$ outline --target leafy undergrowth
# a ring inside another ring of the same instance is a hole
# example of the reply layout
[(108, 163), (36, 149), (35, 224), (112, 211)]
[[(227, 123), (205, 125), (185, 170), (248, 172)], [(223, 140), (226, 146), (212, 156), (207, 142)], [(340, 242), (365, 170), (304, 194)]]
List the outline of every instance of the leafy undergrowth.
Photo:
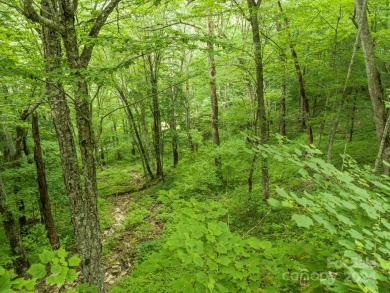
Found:
[(108, 166), (98, 172), (97, 173), (97, 178), (99, 194), (105, 196), (121, 194), (134, 192), (138, 190), (140, 186), (144, 181), (143, 177), (140, 171), (132, 166), (131, 168), (125, 165), (114, 165), (112, 166)]

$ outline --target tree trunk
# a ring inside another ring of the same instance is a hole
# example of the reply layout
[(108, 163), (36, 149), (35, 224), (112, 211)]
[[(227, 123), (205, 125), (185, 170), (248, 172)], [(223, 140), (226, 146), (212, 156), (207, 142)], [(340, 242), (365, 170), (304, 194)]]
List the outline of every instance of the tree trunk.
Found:
[[(307, 97), (304, 83), (303, 72), (300, 66), (298, 56), (295, 50), (295, 46), (293, 42), (292, 43), (292, 38), (289, 29), (289, 22), (287, 16), (283, 15), (290, 42), (290, 48), (292, 57), (294, 61), (295, 70), (297, 77), (299, 85), (299, 90), (301, 98), (302, 105), (303, 119), (303, 125), (306, 127), (308, 136), (308, 143), (309, 145), (313, 144), (313, 133), (311, 125), (308, 121), (310, 117), (310, 108), (309, 101)], [(283, 10), (281, 2), (282, 1), (278, 1), (279, 10), (283, 14)]]
[(52, 249), (57, 250), (60, 246), (59, 240), (52, 215), (46, 179), (45, 167), (42, 155), (40, 140), (39, 128), (38, 121), (38, 115), (33, 113), (32, 122), (32, 134), (34, 141), (35, 146), (34, 149), (34, 158), (36, 166), (37, 172), (37, 177), (39, 192), (39, 202), (40, 214), (46, 229), (48, 239), (51, 245)]
[(3, 226), (11, 248), (12, 256), (14, 257), (13, 264), (14, 269), (16, 273), (20, 276), (25, 274), (28, 269), (30, 265), (29, 261), (26, 255), (19, 229), (17, 222), (15, 221), (11, 212), (7, 206), (7, 196), (3, 182), (0, 173), (0, 213), (3, 219)]
[(161, 117), (158, 98), (158, 71), (161, 57), (159, 53), (154, 53), (154, 58), (150, 55), (147, 56), (147, 59), (149, 67), (149, 71), (151, 87), (152, 101), (153, 125), (153, 134), (154, 148), (156, 163), (156, 178), (163, 178), (162, 150), (161, 131)]
[[(264, 91), (264, 84), (263, 69), (261, 40), (260, 39), (258, 17), (258, 9), (261, 1), (256, 2), (255, 0), (247, 0), (247, 2), (250, 14), (250, 22), (252, 30), (253, 47), (256, 72), (256, 91), (255, 91), (257, 102), (257, 109), (255, 123), (255, 134), (260, 133), (260, 144), (263, 145), (268, 143), (268, 125), (265, 106)], [(264, 200), (269, 199), (269, 184), (268, 163), (268, 159), (262, 156), (262, 192)], [(249, 176), (253, 175), (252, 169)], [(256, 158), (252, 161), (255, 162)]]
[(131, 108), (123, 91), (118, 87), (117, 86), (117, 90), (122, 100), (126, 107), (126, 111), (129, 121), (129, 122), (133, 127), (137, 142), (140, 153), (141, 159), (150, 178), (154, 180), (154, 176), (151, 170), (150, 166), (144, 146), (135, 121)]
[(149, 132), (148, 125), (146, 121), (145, 105), (141, 100), (140, 105), (140, 118), (141, 134), (141, 138), (142, 136), (144, 143), (145, 141), (145, 146), (147, 154), (147, 156), (151, 165), (154, 165), (154, 157), (150, 142), (149, 136)]
[(352, 71), (356, 54), (359, 46), (359, 41), (361, 33), (362, 26), (361, 25), (361, 21), (362, 19), (360, 14), (359, 20), (360, 18), (359, 23), (360, 27), (356, 36), (352, 54), (347, 74), (343, 89), (342, 94), (338, 102), (336, 116), (334, 120), (334, 124), (329, 136), (328, 147), (327, 158), (327, 162), (330, 163), (332, 158), (332, 149), (340, 118), (341, 113), (343, 109), (345, 100), (347, 93), (347, 88), (348, 84)]
[(280, 135), (285, 136), (286, 136), (286, 85), (286, 56), (283, 50), (280, 54), (280, 59), (282, 67), (281, 91), (280, 106), (280, 124), (279, 129)]
[[(360, 35), (365, 61), (368, 86), (370, 96), (373, 108), (375, 125), (376, 127), (376, 135), (379, 143), (384, 135), (385, 138), (384, 143), (384, 150), (390, 149), (390, 141), (389, 136), (384, 133), (386, 122), (386, 111), (384, 103), (384, 91), (381, 82), (380, 74), (375, 63), (375, 57), (374, 42), (370, 31), (367, 17), (366, 6), (365, 4), (367, 0), (356, 0), (356, 7), (357, 15), (360, 16), (359, 23), (361, 32)], [(388, 161), (390, 158), (383, 158)], [(388, 154), (388, 151), (384, 152)]]
[(193, 139), (191, 133), (191, 115), (190, 111), (191, 107), (191, 102), (190, 89), (189, 82), (187, 79), (186, 84), (186, 126), (187, 136), (189, 148), (191, 152), (194, 152), (195, 148), (194, 149)]
[(209, 80), (210, 98), (212, 110), (211, 113), (211, 132), (213, 143), (217, 146), (221, 145), (220, 144), (219, 130), (218, 123), (219, 125), (218, 108), (218, 102), (216, 84), (216, 71), (214, 53), (214, 46), (211, 39), (213, 38), (214, 32), (214, 27), (211, 15), (209, 16), (207, 21), (208, 27), (208, 35), (209, 39), (207, 42), (208, 54), (209, 76)]
[(348, 135), (348, 141), (351, 142), (352, 142), (354, 131), (355, 116), (357, 101), (358, 91), (356, 91), (354, 97), (353, 101), (353, 105), (351, 113), (350, 122), (350, 127)]
[(177, 165), (179, 160), (178, 145), (177, 127), (176, 124), (176, 112), (175, 107), (176, 107), (175, 103), (177, 98), (175, 92), (176, 92), (174, 86), (172, 86), (172, 102), (171, 100), (172, 106), (172, 116), (171, 120), (172, 140), (172, 150), (173, 162), (173, 166), (175, 169)]

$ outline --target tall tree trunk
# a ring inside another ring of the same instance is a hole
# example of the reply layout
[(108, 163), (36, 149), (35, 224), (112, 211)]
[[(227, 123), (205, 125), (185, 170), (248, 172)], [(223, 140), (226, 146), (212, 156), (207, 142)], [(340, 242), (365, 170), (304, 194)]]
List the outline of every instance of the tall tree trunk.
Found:
[[(247, 0), (247, 4), (250, 12), (250, 22), (252, 30), (253, 47), (256, 72), (256, 91), (257, 107), (255, 125), (256, 133), (260, 133), (260, 144), (263, 145), (268, 142), (268, 125), (265, 106), (264, 91), (264, 83), (261, 40), (259, 32), (258, 11), (261, 1)], [(268, 163), (268, 159), (262, 156), (262, 192), (264, 200), (267, 200), (269, 196), (269, 184)], [(254, 158), (252, 162), (256, 162), (256, 158)], [(253, 174), (252, 170), (251, 174)]]
[(175, 105), (177, 97), (177, 94), (174, 86), (172, 86), (172, 98), (171, 102), (172, 110), (171, 126), (172, 134), (172, 150), (173, 162), (173, 166), (175, 169), (177, 165), (179, 160), (178, 145), (177, 125), (176, 124), (176, 105)]
[(195, 150), (191, 133), (191, 111), (190, 113), (191, 105), (191, 101), (190, 90), (189, 81), (187, 80), (185, 85), (186, 89), (185, 96), (186, 94), (186, 127), (188, 143), (190, 151), (192, 152)]
[(286, 85), (286, 61), (287, 63), (286, 56), (283, 50), (280, 54), (280, 59), (282, 68), (281, 87), (280, 110), (280, 122), (279, 131), (280, 135), (285, 136), (286, 136)]
[(355, 116), (357, 105), (357, 101), (358, 91), (356, 90), (353, 101), (353, 105), (350, 117), (350, 128), (348, 134), (348, 141), (351, 142), (352, 142), (354, 131)]
[[(385, 136), (384, 144), (385, 154), (390, 153), (390, 137), (384, 133), (387, 115), (384, 103), (384, 91), (381, 82), (380, 74), (375, 63), (375, 55), (374, 42), (369, 27), (366, 9), (366, 0), (356, 0), (355, 6), (356, 6), (357, 15), (361, 17), (359, 20), (359, 24), (361, 28), (359, 27), (362, 46), (365, 59), (366, 70), (369, 92), (373, 108), (375, 125), (376, 127), (376, 134), (378, 141), (381, 141), (382, 137)], [(388, 162), (390, 158), (384, 157)]]
[(163, 178), (162, 150), (161, 131), (161, 115), (159, 106), (158, 93), (158, 73), (161, 57), (159, 53), (154, 53), (154, 58), (150, 55), (147, 56), (147, 60), (149, 68), (150, 81), (151, 85), (152, 102), (153, 124), (153, 134), (154, 148), (156, 163), (156, 177)]
[[(94, 137), (88, 88), (83, 71), (87, 68), (91, 59), (94, 46), (94, 42), (85, 44), (80, 55), (75, 21), (75, 13), (78, 8), (78, 1), (58, 0), (42, 0), (40, 15), (36, 12), (32, 1), (24, 0), (22, 13), (31, 20), (41, 24), (42, 28), (46, 65), (46, 70), (53, 75), (60, 69), (61, 47), (59, 35), (62, 38), (69, 67), (75, 83), (74, 102), (76, 113), (76, 120), (78, 128), (79, 146), (81, 155), (84, 180), (84, 191), (82, 188), (70, 117), (65, 93), (61, 83), (57, 81), (57, 76), (48, 78), (46, 84), (46, 92), (48, 93), (52, 116), (58, 137), (65, 183), (70, 200), (72, 222), (75, 230), (75, 240), (81, 260), (81, 268), (86, 281), (92, 285), (96, 285), (99, 291), (103, 291), (103, 276), (100, 264), (101, 246), (97, 207), (97, 193), (94, 151)], [(90, 39), (96, 38), (108, 17), (121, 0), (110, 0), (96, 17), (88, 35)]]
[(282, 14), (284, 18), (285, 24), (290, 42), (290, 48), (292, 57), (294, 62), (295, 70), (297, 77), (299, 85), (299, 90), (301, 98), (303, 115), (303, 121), (302, 121), (305, 126), (307, 130), (308, 140), (309, 145), (313, 144), (313, 133), (312, 128), (309, 122), (310, 114), (310, 107), (308, 98), (307, 98), (302, 70), (299, 61), (298, 56), (295, 50), (295, 46), (292, 39), (289, 29), (289, 23), (288, 18), (284, 14), (282, 6), (281, 1), (278, 1), (279, 9)]
[(35, 146), (34, 149), (34, 158), (36, 166), (37, 172), (37, 178), (39, 190), (39, 205), (41, 217), (45, 226), (48, 238), (51, 245), (52, 249), (58, 249), (60, 245), (59, 239), (56, 230), (52, 214), (47, 185), (46, 180), (45, 166), (43, 160), (40, 139), (38, 120), (38, 115), (33, 113), (32, 122), (32, 134), (34, 141)]
[(151, 165), (154, 165), (154, 158), (153, 153), (150, 142), (149, 136), (149, 132), (148, 125), (146, 121), (145, 105), (141, 100), (140, 105), (140, 115), (139, 119), (140, 119), (141, 132), (141, 136), (144, 142), (145, 142), (145, 146), (148, 158)]
[[(382, 137), (381, 141), (380, 142), (379, 150), (375, 161), (374, 172), (375, 174), (378, 171), (381, 160), (383, 156), (383, 152), (385, 151), (385, 143), (388, 132), (390, 125), (390, 114), (389, 114), (387, 119)], [(384, 169), (385, 172), (384, 173), (389, 176), (389, 167), (385, 166)], [(386, 160), (388, 164), (390, 162)]]
[(126, 113), (128, 117), (129, 122), (133, 127), (133, 128), (140, 153), (141, 159), (150, 178), (154, 180), (154, 176), (152, 171), (151, 170), (147, 155), (140, 135), (130, 106), (128, 102), (127, 98), (123, 90), (118, 87), (116, 87), (119, 94), (122, 100), (126, 107)]
[(211, 107), (212, 107), (211, 116), (211, 133), (213, 142), (216, 146), (220, 146), (219, 127), (218, 106), (218, 102), (216, 84), (216, 71), (214, 53), (214, 46), (212, 42), (212, 39), (214, 35), (214, 26), (213, 21), (210, 15), (207, 20), (208, 28), (208, 36), (209, 40), (207, 42), (208, 54), (209, 76), (209, 84)]
[(17, 222), (15, 221), (11, 212), (7, 206), (7, 196), (3, 182), (0, 173), (0, 213), (2, 216), (3, 222), (3, 226), (11, 248), (12, 256), (14, 257), (13, 261), (13, 265), (15, 272), (19, 275), (24, 275), (28, 269), (30, 265), (29, 261), (26, 255), (19, 229)]

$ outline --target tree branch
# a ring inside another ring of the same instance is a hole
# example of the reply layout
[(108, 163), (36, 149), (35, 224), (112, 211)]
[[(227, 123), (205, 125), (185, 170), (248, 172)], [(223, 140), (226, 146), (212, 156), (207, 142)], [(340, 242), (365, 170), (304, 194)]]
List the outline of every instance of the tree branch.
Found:
[[(32, 5), (33, 1), (31, 0), (24, 0), (23, 3), (23, 9), (20, 8), (15, 6), (13, 7), (27, 18), (32, 21), (40, 24), (54, 30), (58, 32), (62, 32), (66, 29), (58, 22), (56, 22), (52, 20), (42, 16), (36, 12)], [(2, 1), (2, 3), (6, 3), (4, 2)]]
[[(109, 4), (102, 10), (100, 14), (97, 18), (89, 34), (89, 38), (96, 38), (98, 35), (101, 29), (105, 23), (108, 17), (115, 8), (119, 3), (122, 0), (111, 0)], [(86, 44), (82, 52), (81, 57), (81, 64), (83, 68), (86, 68), (91, 58), (93, 49), (94, 47), (94, 43), (87, 45)], [(29, 0), (24, 0), (27, 1), (31, 1)]]

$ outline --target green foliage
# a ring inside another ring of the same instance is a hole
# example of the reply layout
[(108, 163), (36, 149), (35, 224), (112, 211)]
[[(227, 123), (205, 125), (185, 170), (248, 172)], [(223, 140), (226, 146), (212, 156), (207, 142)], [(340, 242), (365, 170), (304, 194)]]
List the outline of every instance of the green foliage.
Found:
[(132, 175), (133, 171), (126, 166), (125, 168), (123, 164), (118, 164), (110, 166), (101, 171), (97, 173), (98, 185), (99, 194), (102, 196), (117, 194), (117, 193), (130, 192), (137, 190), (137, 188), (132, 182)]
[[(210, 200), (203, 202), (192, 199), (188, 201), (180, 199), (172, 192), (161, 192), (159, 200), (171, 207), (174, 214), (174, 221), (171, 225), (170, 234), (160, 251), (154, 253), (140, 265), (134, 274), (135, 281), (131, 278), (126, 281), (126, 286), (132, 286), (133, 282), (137, 283), (139, 278), (153, 282), (156, 275), (173, 272), (175, 279), (169, 278), (165, 282), (164, 287), (176, 292), (225, 292), (252, 291), (261, 287), (261, 279), (269, 274), (268, 270), (262, 264), (262, 255), (264, 251), (269, 250), (272, 246), (271, 242), (259, 240), (253, 237), (245, 239), (231, 232), (226, 221), (227, 212), (220, 203)], [(145, 288), (132, 288), (138, 292), (147, 292)], [(156, 283), (156, 288), (164, 284)], [(178, 269), (181, 274), (176, 274)]]
[(195, 155), (184, 157), (175, 172), (175, 189), (177, 193), (184, 194), (188, 197), (192, 195), (204, 195), (213, 193), (223, 185), (217, 175), (214, 159), (217, 155), (214, 150), (214, 146), (208, 145), (210, 146), (204, 148)]
[(300, 194), (289, 192), (282, 188), (276, 188), (278, 197), (269, 200), (269, 204), (278, 208), (282, 207), (294, 208), (300, 214), (292, 214), (292, 220), (300, 227), (309, 228), (314, 225), (322, 227), (330, 234), (334, 234), (338, 241), (336, 245), (339, 253), (328, 257), (334, 257), (339, 264), (328, 269), (336, 269), (338, 273), (344, 275), (343, 281), (325, 278), (321, 281), (331, 290), (337, 292), (345, 292), (355, 284), (365, 292), (381, 292), (389, 283), (389, 264), (387, 260), (390, 254), (390, 228), (388, 211), (390, 207), (388, 195), (390, 191), (390, 184), (386, 177), (373, 176), (370, 168), (361, 169), (349, 156), (344, 156), (344, 171), (340, 171), (332, 165), (319, 158), (320, 153), (317, 149), (305, 146), (300, 149), (291, 149), (284, 145), (278, 146), (259, 146), (258, 150), (269, 155), (276, 156), (284, 163), (290, 162), (300, 167), (299, 172), (306, 190)]
[(149, 215), (149, 211), (148, 211), (144, 209), (137, 209), (135, 210), (130, 212), (129, 216), (126, 219), (125, 225), (127, 229), (132, 229), (142, 224)]
[(74, 267), (78, 266), (81, 260), (75, 255), (68, 257), (68, 252), (61, 248), (61, 249), (54, 251), (45, 250), (39, 255), (40, 263), (35, 263), (31, 265), (27, 272), (32, 278), (16, 278), (16, 274), (11, 270), (6, 270), (0, 265), (0, 292), (24, 292), (34, 292), (34, 288), (38, 281), (42, 279), (45, 279), (46, 284), (59, 284), (72, 283), (77, 279), (78, 275)]

